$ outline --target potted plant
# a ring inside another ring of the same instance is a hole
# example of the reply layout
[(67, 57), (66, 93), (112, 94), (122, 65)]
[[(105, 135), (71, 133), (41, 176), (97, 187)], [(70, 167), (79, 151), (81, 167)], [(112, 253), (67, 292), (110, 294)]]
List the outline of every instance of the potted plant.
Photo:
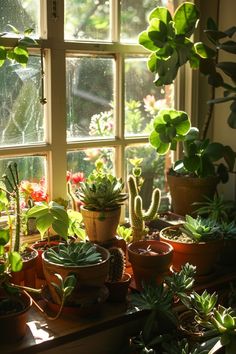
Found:
[[(17, 165), (15, 162), (14, 164), (10, 163), (8, 166), (7, 173), (2, 178), (0, 192), (1, 210), (4, 210), (7, 216), (7, 227), (10, 233), (10, 242), (9, 248), (21, 254), (23, 261), (23, 265), (22, 270), (12, 275), (13, 281), (17, 284), (24, 282), (25, 286), (35, 287), (35, 268), (36, 262), (38, 255), (37, 251), (27, 246), (22, 245), (20, 239), (21, 234), (22, 230), (21, 226), (22, 224), (22, 216), (20, 202), (20, 184), (18, 174)], [(11, 210), (10, 210), (12, 206), (13, 210), (13, 216)]]
[(104, 170), (103, 164), (99, 159), (96, 163), (96, 168), (88, 177), (85, 182), (81, 182), (78, 191), (79, 198), (83, 204), (81, 207), (81, 212), (83, 219), (86, 232), (90, 241), (102, 243), (115, 238), (117, 227), (119, 223), (121, 210), (121, 206), (127, 198), (127, 194), (122, 192), (124, 185), (122, 181)]
[(109, 291), (109, 296), (108, 300), (112, 302), (125, 302), (127, 299), (128, 290), (131, 280), (131, 275), (125, 272), (126, 262), (125, 255), (122, 249), (118, 247), (111, 247), (108, 249), (110, 254), (109, 265), (109, 272), (107, 281), (105, 283)]
[[(12, 274), (22, 271), (23, 263), (20, 253), (12, 249), (12, 241), (11, 239), (12, 235), (9, 228), (0, 228), (0, 229), (0, 339), (1, 343), (12, 341), (17, 341), (25, 335), (27, 326), (26, 324), (27, 320), (27, 314), (32, 305), (32, 300), (25, 292), (16, 287), (16, 285), (12, 284)], [(1, 201), (3, 196), (3, 192), (1, 189)]]
[(72, 306), (80, 305), (85, 306), (91, 304), (98, 303), (101, 295), (101, 288), (104, 288), (104, 283), (107, 278), (109, 269), (109, 259), (110, 255), (108, 250), (98, 245), (93, 244), (89, 242), (74, 242), (72, 243), (60, 244), (57, 246), (47, 249), (42, 256), (44, 274), (51, 297), (54, 303), (61, 304), (61, 298), (57, 288), (60, 287), (60, 278), (54, 274), (57, 274), (63, 279), (71, 275), (75, 276), (76, 283), (72, 292), (68, 299), (68, 303)]
[[(235, 152), (228, 146), (216, 142), (211, 143), (206, 137), (206, 132), (200, 137), (198, 130), (194, 128), (190, 129), (190, 122), (185, 112), (173, 110), (162, 110), (154, 120), (154, 128), (150, 135), (150, 142), (157, 150), (158, 154), (165, 154), (171, 149), (175, 150), (178, 141), (183, 142), (183, 158), (174, 165), (167, 177), (171, 195), (174, 212), (181, 215), (189, 214), (193, 212), (192, 202), (203, 200), (203, 196), (213, 197), (216, 190), (216, 186), (220, 181), (224, 183), (228, 180), (227, 170), (232, 171), (235, 163)], [(191, 37), (197, 25), (199, 18), (199, 12), (195, 4), (188, 2), (183, 2), (176, 10), (173, 17), (166, 7), (155, 7), (149, 16), (149, 27), (139, 35), (139, 43), (150, 52), (148, 63), (149, 70), (155, 74), (155, 85), (160, 86), (172, 83), (176, 77), (181, 66), (188, 62), (193, 69), (201, 67), (203, 73), (209, 75), (209, 82), (216, 86), (230, 87), (226, 98), (221, 101), (234, 99), (234, 95), (227, 96), (232, 93), (233, 89), (230, 85), (226, 85), (216, 69), (220, 68), (234, 79), (234, 74), (230, 68), (230, 63), (219, 65), (215, 63), (216, 53), (219, 48), (225, 49), (219, 41), (219, 39), (227, 37), (227, 33), (220, 33), (212, 20), (207, 23), (209, 27), (207, 33), (217, 50), (213, 50), (201, 42), (193, 43)], [(219, 162), (218, 167), (214, 166), (221, 158), (225, 159), (227, 167)], [(231, 126), (233, 125), (234, 115), (232, 107), (231, 120)], [(205, 126), (208, 128), (211, 117), (209, 116)], [(230, 48), (225, 45), (226, 50), (230, 52)], [(231, 31), (228, 35), (232, 35), (235, 31)]]
[(223, 244), (221, 231), (219, 225), (214, 220), (202, 218), (200, 217), (194, 218), (189, 215), (186, 215), (186, 220), (182, 225), (172, 226), (165, 228), (160, 231), (160, 240), (167, 242), (172, 245), (174, 249), (173, 260), (173, 268), (176, 270), (180, 270), (182, 265), (188, 262), (196, 266), (197, 267), (196, 272), (199, 281), (202, 276), (208, 276), (212, 271), (219, 258), (221, 249)]

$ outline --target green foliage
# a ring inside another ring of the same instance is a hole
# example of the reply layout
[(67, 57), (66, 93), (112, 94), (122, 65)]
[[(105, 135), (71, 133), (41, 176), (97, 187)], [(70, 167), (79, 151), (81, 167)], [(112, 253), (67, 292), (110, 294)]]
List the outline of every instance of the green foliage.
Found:
[(189, 215), (186, 215), (186, 221), (181, 225), (180, 230), (188, 236), (195, 242), (205, 242), (213, 240), (222, 238), (222, 235), (220, 231), (220, 227), (214, 220), (207, 218), (202, 218), (200, 217), (194, 218)]
[(45, 254), (46, 259), (53, 263), (66, 266), (80, 266), (96, 264), (102, 262), (102, 257), (100, 253), (94, 244), (88, 242), (84, 243), (85, 242), (78, 242), (80, 243), (60, 244), (57, 249), (53, 247), (47, 250)]
[(87, 209), (92, 210), (96, 210), (101, 211), (114, 209), (122, 205), (127, 198), (127, 194), (122, 192), (124, 185), (121, 179), (119, 179), (112, 175), (108, 173), (104, 170), (103, 165), (99, 160), (96, 164), (96, 169), (90, 174), (85, 182), (81, 182), (78, 191), (78, 195), (81, 201)]
[(122, 238), (128, 243), (130, 243), (132, 240), (132, 228), (123, 226), (124, 225), (118, 225), (117, 230), (117, 232), (116, 230), (118, 236)]
[(139, 35), (139, 43), (145, 48), (151, 52), (148, 62), (148, 69), (155, 74), (155, 78), (154, 82), (156, 86), (168, 85), (172, 83), (176, 77), (180, 67), (188, 61), (193, 68), (198, 68), (199, 66), (201, 57), (206, 58), (213, 56), (214, 52), (202, 43), (193, 43), (190, 38), (194, 31), (199, 19), (199, 13), (197, 7), (193, 4), (189, 2), (185, 2), (176, 9), (173, 18), (167, 8), (159, 7), (153, 9), (149, 16), (149, 27)]
[(121, 280), (125, 270), (125, 257), (124, 253), (122, 249), (117, 247), (110, 247), (109, 250), (110, 254), (109, 263), (109, 270), (108, 279), (110, 282), (114, 282), (119, 281)]
[(68, 235), (69, 220), (68, 215), (64, 207), (58, 204), (53, 201), (49, 202), (50, 203), (43, 202), (35, 206), (28, 210), (26, 214), (27, 218), (36, 218), (36, 227), (40, 233), (42, 239), (47, 231), (52, 227), (55, 232), (61, 236), (66, 239)]
[[(16, 35), (19, 36), (19, 37), (15, 46), (11, 48), (7, 48), (4, 46), (0, 46), (0, 67), (4, 64), (7, 59), (11, 61), (14, 61), (22, 65), (22, 66), (26, 66), (27, 63), (29, 58), (28, 47), (34, 47), (39, 44), (36, 41), (30, 37), (29, 36), (32, 31), (32, 29), (26, 29), (23, 34), (19, 34), (21, 33), (13, 26), (8, 24)], [(1, 32), (0, 37), (4, 37), (7, 33), (2, 33)]]
[(67, 298), (71, 295), (76, 286), (77, 282), (76, 276), (72, 274), (63, 279), (60, 274), (55, 274), (59, 281), (59, 285), (54, 282), (51, 282), (51, 283), (55, 288), (60, 298), (62, 303), (65, 303)]
[(83, 241), (84, 243), (86, 240), (86, 233), (84, 229), (81, 225), (83, 220), (83, 218), (80, 212), (70, 209), (68, 209), (67, 212), (69, 220), (69, 224), (68, 233), (69, 236), (75, 236), (79, 238), (79, 240)]
[[(203, 178), (210, 176), (219, 176), (219, 179), (225, 184), (228, 180), (228, 171), (232, 171), (235, 164), (236, 154), (229, 146), (214, 142), (210, 142), (209, 139), (200, 139), (198, 129), (190, 126), (190, 121), (187, 114), (184, 112), (171, 109), (172, 110), (161, 110), (154, 120), (153, 125), (153, 130), (150, 135), (149, 140), (152, 146), (156, 148), (157, 153), (162, 155), (167, 153), (169, 149), (176, 150), (178, 142), (183, 142), (183, 158), (175, 162), (172, 173), (187, 174), (198, 177)], [(222, 159), (224, 159), (225, 163), (220, 162), (216, 169), (215, 164)]]
[(213, 309), (216, 305), (218, 299), (218, 295), (215, 292), (211, 294), (204, 290), (202, 294), (198, 294), (196, 291), (192, 291), (192, 292), (189, 297), (190, 304), (190, 308), (193, 309), (196, 314), (195, 319), (198, 323), (202, 324), (204, 322), (207, 326), (207, 322), (212, 314)]

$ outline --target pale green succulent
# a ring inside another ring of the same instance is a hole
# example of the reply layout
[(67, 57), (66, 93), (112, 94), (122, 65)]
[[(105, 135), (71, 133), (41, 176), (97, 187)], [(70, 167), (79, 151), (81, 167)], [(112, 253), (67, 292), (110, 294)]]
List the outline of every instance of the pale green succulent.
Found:
[(216, 222), (216, 221), (209, 218), (202, 218), (200, 217), (194, 218), (189, 215), (186, 215), (186, 220), (184, 224), (180, 227), (180, 230), (186, 234), (195, 242), (208, 241), (221, 238), (221, 234), (220, 227)]

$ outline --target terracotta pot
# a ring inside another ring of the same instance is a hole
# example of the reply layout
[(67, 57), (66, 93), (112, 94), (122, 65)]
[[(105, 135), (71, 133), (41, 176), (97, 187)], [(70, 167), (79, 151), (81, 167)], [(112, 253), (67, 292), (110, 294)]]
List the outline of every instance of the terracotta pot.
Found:
[(188, 243), (180, 242), (176, 240), (170, 239), (167, 237), (165, 237), (165, 233), (170, 229), (174, 230), (179, 228), (178, 224), (177, 226), (166, 227), (160, 231), (160, 240), (168, 243), (172, 246), (174, 250), (173, 259), (173, 269), (176, 271), (180, 271), (182, 266), (186, 263), (189, 263), (197, 267), (196, 272), (196, 276), (201, 276), (210, 274), (213, 270), (215, 265), (219, 258), (221, 249), (223, 244), (222, 239), (218, 240), (208, 241), (210, 242)]
[(23, 260), (23, 267), (21, 271), (19, 272), (12, 272), (12, 283), (19, 285), (23, 284), (24, 285), (30, 287), (35, 288), (36, 284), (36, 265), (38, 254), (37, 250), (34, 249), (30, 247), (26, 247), (26, 254), (28, 251), (30, 255), (28, 258), (24, 258), (24, 255), (22, 256)]
[(26, 333), (27, 327), (27, 313), (32, 305), (32, 301), (30, 297), (25, 293), (21, 293), (18, 295), (12, 295), (0, 293), (0, 302), (5, 299), (11, 299), (16, 305), (16, 307), (20, 309), (12, 313), (0, 315), (0, 343), (11, 343), (17, 341), (23, 337)]
[[(162, 282), (164, 277), (169, 273), (172, 262), (173, 254), (173, 247), (165, 242), (154, 240), (145, 240), (141, 241), (134, 242), (128, 245), (128, 257), (130, 262), (132, 266), (134, 277), (137, 289), (140, 290), (142, 289), (142, 282), (156, 281), (158, 283)], [(153, 255), (143, 254), (139, 251), (143, 249), (146, 250), (149, 245), (152, 251), (157, 253), (153, 253)]]
[(127, 296), (129, 287), (131, 280), (131, 275), (127, 273), (125, 273), (120, 281), (111, 282), (107, 282), (105, 283), (109, 291), (109, 294), (108, 301), (113, 302), (124, 302), (127, 300)]
[(43, 241), (38, 241), (32, 245), (32, 248), (38, 251), (38, 256), (36, 260), (36, 270), (37, 278), (41, 279), (45, 279), (44, 272), (43, 273), (42, 256), (43, 252), (49, 247), (53, 247), (58, 245), (61, 242), (57, 241), (50, 241), (50, 245), (48, 245), (48, 241), (46, 240), (41, 240)]
[(171, 175), (167, 175), (167, 180), (169, 187), (171, 196), (171, 200), (173, 212), (184, 216), (187, 214), (192, 214), (195, 208), (192, 204), (195, 202), (205, 201), (205, 196), (206, 196), (212, 199), (216, 191), (217, 184), (219, 183), (218, 177), (197, 178), (191, 177), (179, 176)]
[(77, 278), (77, 286), (72, 295), (70, 301), (76, 303), (80, 295), (80, 289), (87, 289), (88, 292), (93, 291), (97, 291), (103, 286), (108, 275), (109, 267), (109, 263), (108, 261), (110, 256), (109, 251), (102, 247), (96, 244), (97, 250), (102, 254), (102, 262), (95, 264), (91, 265), (77, 266), (69, 266), (59, 265), (49, 261), (47, 258), (47, 250), (42, 254), (43, 268), (44, 273), (49, 289), (52, 298), (55, 303), (59, 304), (61, 303), (60, 298), (51, 282), (53, 282), (59, 285), (59, 281), (55, 274), (60, 274), (64, 278), (70, 274), (75, 274)]
[[(99, 243), (105, 242), (115, 237), (117, 228), (120, 218), (121, 208), (119, 207), (116, 209), (102, 212), (100, 211), (93, 211), (89, 210), (84, 207), (81, 207), (81, 213), (83, 217), (84, 224), (86, 232), (90, 241), (93, 242), (101, 242)], [(101, 219), (101, 213), (104, 213), (104, 218)]]

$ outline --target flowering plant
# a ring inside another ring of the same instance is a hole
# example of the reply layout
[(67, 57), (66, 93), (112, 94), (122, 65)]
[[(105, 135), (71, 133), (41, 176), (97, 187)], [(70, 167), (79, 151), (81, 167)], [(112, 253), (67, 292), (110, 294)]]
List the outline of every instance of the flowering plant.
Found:
[(45, 179), (44, 177), (38, 182), (40, 183), (32, 182), (31, 182), (27, 180), (22, 180), (19, 188), (21, 200), (21, 206), (24, 207), (28, 207), (30, 208), (38, 202), (48, 201), (48, 195), (46, 191)]

